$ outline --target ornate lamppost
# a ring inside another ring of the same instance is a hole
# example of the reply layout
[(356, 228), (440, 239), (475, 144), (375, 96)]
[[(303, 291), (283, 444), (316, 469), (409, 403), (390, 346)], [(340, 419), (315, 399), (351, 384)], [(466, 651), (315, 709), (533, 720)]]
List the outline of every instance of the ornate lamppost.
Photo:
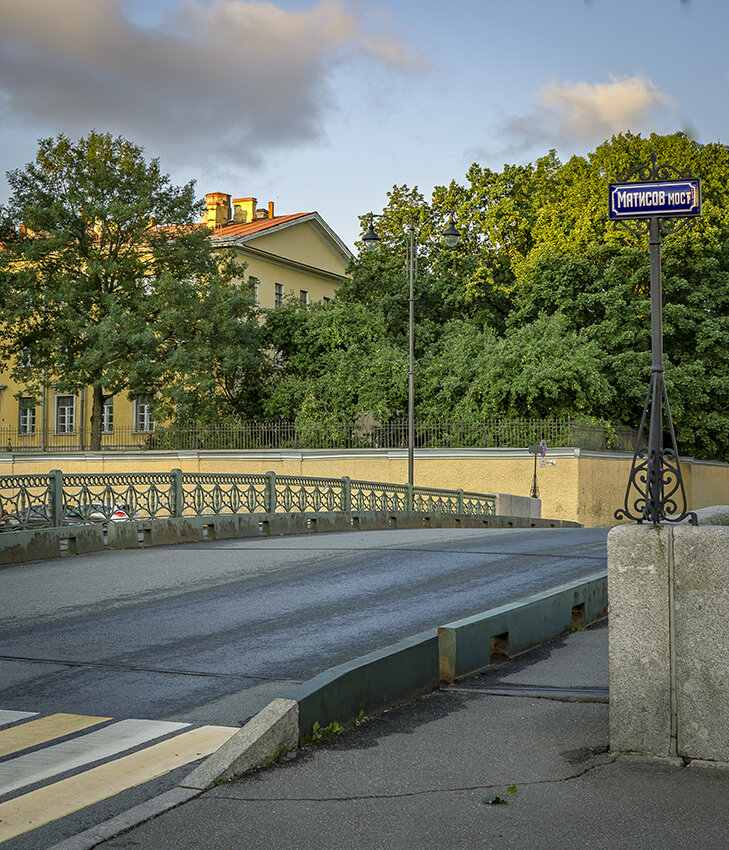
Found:
[[(687, 169), (682, 171), (672, 165), (658, 164), (653, 151), (651, 162), (617, 175), (619, 182), (610, 186), (610, 217), (616, 225), (638, 235), (649, 233), (651, 306), (651, 343), (652, 359), (650, 384), (641, 420), (623, 507), (615, 512), (615, 519), (631, 519), (641, 523), (678, 522), (687, 518), (696, 525), (696, 515), (688, 510), (673, 422), (664, 377), (662, 314), (661, 255), (662, 237), (675, 232), (685, 226), (694, 226), (696, 217), (701, 214), (701, 182)], [(644, 444), (644, 429), (650, 408), (648, 444)], [(664, 447), (664, 420), (670, 436), (670, 446)]]
[[(408, 482), (412, 488), (414, 484), (414, 377), (414, 286), (417, 258), (416, 253), (418, 241), (426, 225), (433, 221), (440, 214), (434, 213), (418, 224), (415, 213), (411, 213), (405, 226), (388, 216), (369, 213), (369, 226), (362, 239), (368, 249), (376, 249), (381, 241), (374, 228), (374, 218), (381, 218), (399, 226), (402, 232), (407, 235), (406, 264), (409, 286), (409, 357), (408, 380)], [(457, 245), (461, 235), (455, 226), (455, 212), (451, 210), (446, 213), (449, 218), (449, 223), (442, 235), (447, 247), (453, 247)]]

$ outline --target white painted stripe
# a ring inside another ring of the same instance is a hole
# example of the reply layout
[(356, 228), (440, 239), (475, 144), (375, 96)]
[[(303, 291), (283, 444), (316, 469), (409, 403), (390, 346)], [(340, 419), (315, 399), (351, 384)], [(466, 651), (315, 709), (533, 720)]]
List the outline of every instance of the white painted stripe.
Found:
[(0, 763), (0, 796), (18, 789), (90, 763), (111, 757), (151, 740), (190, 726), (191, 724), (148, 720), (135, 720), (131, 719), (118, 722), (99, 730), (84, 734), (76, 738), (10, 759)]
[(204, 757), (214, 752), (239, 731), (238, 727), (207, 726), (186, 731), (133, 753), (110, 761), (0, 803), (0, 843), (136, 786)]
[(14, 722), (32, 717), (38, 716), (38, 713), (32, 712), (27, 712), (4, 710), (0, 710), (0, 726), (7, 725)]

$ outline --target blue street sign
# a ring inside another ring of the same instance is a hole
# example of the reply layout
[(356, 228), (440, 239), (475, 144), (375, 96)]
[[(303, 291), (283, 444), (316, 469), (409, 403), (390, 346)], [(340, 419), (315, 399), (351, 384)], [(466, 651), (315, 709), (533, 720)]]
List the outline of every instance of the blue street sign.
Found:
[(610, 184), (610, 219), (624, 219), (654, 217), (671, 218), (676, 217), (697, 216), (701, 215), (701, 181), (698, 178), (657, 182)]

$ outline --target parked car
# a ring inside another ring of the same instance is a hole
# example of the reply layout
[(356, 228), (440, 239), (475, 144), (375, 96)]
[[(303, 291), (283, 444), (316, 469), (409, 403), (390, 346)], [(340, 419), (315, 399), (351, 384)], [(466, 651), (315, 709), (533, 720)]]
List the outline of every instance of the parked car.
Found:
[[(118, 504), (106, 505), (100, 501), (82, 505), (67, 506), (64, 514), (63, 525), (67, 526), (93, 523), (124, 522), (137, 517), (128, 504)], [(29, 530), (52, 527), (48, 505), (36, 504), (12, 513), (4, 511), (0, 517), (0, 532), (9, 531)]]
[[(0, 518), (0, 531), (33, 530), (39, 528), (48, 528), (52, 525), (48, 506), (41, 504), (34, 504), (13, 513), (4, 512)], [(81, 515), (76, 509), (69, 507), (64, 514), (63, 525), (77, 525), (85, 521)]]
[(110, 505), (99, 502), (93, 502), (84, 505), (78, 506), (75, 509), (85, 522), (97, 522), (106, 523), (110, 521), (115, 522), (124, 522), (137, 517), (128, 504), (120, 503), (115, 503)]

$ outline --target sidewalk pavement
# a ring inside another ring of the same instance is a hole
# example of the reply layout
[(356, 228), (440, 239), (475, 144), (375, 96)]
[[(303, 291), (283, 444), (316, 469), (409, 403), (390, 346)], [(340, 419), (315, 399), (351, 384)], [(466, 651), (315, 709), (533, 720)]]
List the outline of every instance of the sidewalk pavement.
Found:
[[(375, 850), (489, 848), (611, 848), (726, 848), (729, 844), (729, 771), (717, 767), (679, 766), (631, 757), (616, 758), (608, 753), (607, 626), (603, 625), (570, 634), (487, 673), (392, 710), (336, 737), (285, 756), (281, 762), (220, 786), (103, 844), (104, 850), (213, 848), (286, 850)], [(483, 802), (494, 794), (508, 801), (506, 805)]]

